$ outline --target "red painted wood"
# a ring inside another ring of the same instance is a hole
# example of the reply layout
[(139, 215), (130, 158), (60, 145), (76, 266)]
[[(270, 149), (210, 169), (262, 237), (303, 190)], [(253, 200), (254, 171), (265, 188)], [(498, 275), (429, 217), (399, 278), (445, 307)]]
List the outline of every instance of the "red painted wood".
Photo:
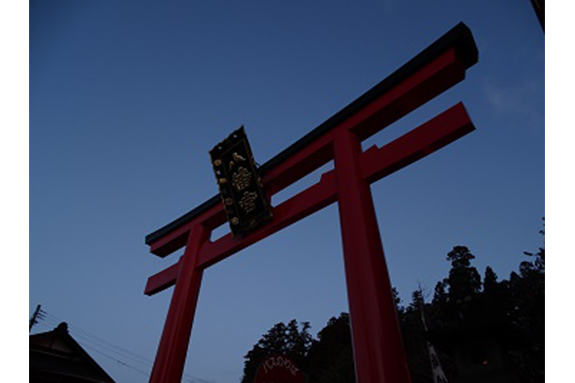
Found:
[(150, 277), (147, 282), (144, 292), (146, 295), (151, 296), (172, 286), (176, 283), (180, 268), (181, 258), (177, 263), (158, 273)]
[[(323, 174), (319, 182), (302, 192), (285, 201), (274, 209), (274, 216), (270, 222), (260, 230), (242, 237), (233, 237), (230, 233), (214, 242), (208, 241), (203, 247), (197, 267), (202, 268), (208, 267), (252, 244), (263, 239), (336, 201), (336, 188), (333, 170)], [(145, 294), (152, 295), (171, 287), (176, 282), (179, 263), (177, 263), (149, 278), (145, 290)]]
[(319, 182), (279, 205), (273, 211), (274, 216), (271, 222), (256, 231), (241, 238), (235, 238), (230, 234), (226, 235), (215, 242), (211, 242), (206, 245), (200, 257), (199, 266), (204, 268), (214, 264), (247, 247), (306, 217), (311, 214), (327, 206), (336, 201), (336, 192), (334, 172), (333, 170), (323, 174)]
[(181, 259), (176, 286), (173, 294), (164, 328), (149, 383), (177, 383), (181, 382), (196, 306), (199, 294), (203, 270), (197, 267), (198, 258), (202, 247), (209, 238), (209, 231), (200, 225), (194, 225), (191, 229), (185, 252)]
[(353, 343), (353, 350), (357, 382), (382, 383), (410, 383), (410, 378), (402, 344), (388, 272), (385, 260), (369, 184), (362, 175), (360, 155), (361, 151), (360, 139), (351, 132), (342, 132), (334, 144), (341, 230), (344, 253), (344, 259)]
[[(465, 110), (463, 104), (459, 103), (436, 117), (381, 148), (373, 147), (361, 154), (361, 164), (363, 176), (370, 184), (404, 167), (454, 141), (475, 129)], [(260, 240), (334, 202), (336, 197), (336, 190), (334, 176), (335, 172), (331, 171), (322, 175), (320, 182), (286, 201), (275, 208), (273, 221), (260, 230), (242, 239), (234, 238), (230, 235), (221, 238), (214, 243), (208, 242), (204, 247), (200, 256), (199, 267), (205, 268)], [(152, 295), (172, 286), (176, 280), (178, 263), (149, 278), (145, 291), (146, 295)]]
[(215, 205), (150, 244), (151, 252), (159, 256), (166, 256), (185, 246), (187, 251), (177, 264), (149, 278), (145, 292), (152, 295), (176, 283), (150, 382), (155, 383), (180, 383), (202, 278), (203, 269), (268, 236), (334, 202), (339, 201), (344, 257), (352, 330), (357, 383), (409, 383), (410, 379), (402, 347), (389, 278), (369, 184), (415, 161), (455, 140), (474, 129), (463, 107), (459, 104), (382, 148), (373, 148), (361, 153), (361, 141), (384, 128), (463, 79), (465, 75), (465, 66), (454, 46), (426, 62), (418, 61), (419, 68), (409, 77), (358, 110), (344, 120), (333, 119), (330, 129), (263, 175), (271, 196), (334, 158), (335, 169), (325, 174), (318, 183), (286, 201), (275, 208), (272, 221), (241, 238), (226, 236), (214, 242), (209, 241), (210, 232), (225, 222), (225, 215), (220, 204)]
[(420, 69), (412, 76), (405, 80), (344, 122), (338, 130), (351, 130), (363, 141), (435, 97), (465, 78), (465, 68), (463, 63), (458, 60), (455, 48), (451, 48), (435, 59)]
[[(354, 130), (362, 140), (381, 130), (463, 79), (465, 75), (465, 68), (462, 62), (458, 60), (455, 48), (451, 48), (416, 72), (413, 76), (400, 83), (387, 93), (374, 100), (371, 104), (359, 111), (352, 117), (344, 121), (340, 125), (314, 141), (287, 160), (281, 163), (264, 175), (263, 179), (269, 189), (269, 196), (274, 194), (318, 168), (333, 158), (333, 153), (331, 149), (334, 136), (343, 130)], [(209, 228), (214, 229), (225, 222), (225, 216), (221, 205), (217, 205), (184, 226), (168, 234), (151, 244), (150, 251), (154, 254), (164, 257), (179, 249), (185, 245), (185, 236), (192, 224), (200, 223)]]
[(432, 153), (471, 132), (475, 129), (462, 103), (458, 104), (381, 148), (371, 147), (361, 155), (363, 176), (370, 184)]
[(226, 220), (225, 212), (222, 205), (218, 204), (202, 214), (192, 221), (154, 242), (150, 247), (150, 252), (161, 257), (165, 257), (180, 249), (186, 245), (189, 233), (191, 229), (194, 225), (201, 225), (207, 229), (212, 230), (223, 224)]

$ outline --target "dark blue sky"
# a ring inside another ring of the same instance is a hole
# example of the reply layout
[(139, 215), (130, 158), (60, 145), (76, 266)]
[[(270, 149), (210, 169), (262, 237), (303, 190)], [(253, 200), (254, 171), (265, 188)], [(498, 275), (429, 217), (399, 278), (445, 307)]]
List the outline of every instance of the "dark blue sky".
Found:
[[(385, 143), (463, 100), (477, 130), (466, 137), (374, 185), (372, 189), (392, 281), (407, 305), (411, 292), (420, 284), (432, 295), (435, 283), (446, 276), (450, 266), (444, 257), (454, 245), (469, 245), (481, 275), (488, 264), (504, 279), (525, 259), (523, 251), (533, 251), (543, 244), (540, 234), (544, 209), (544, 36), (529, 1), (290, 1), (198, 2), (184, 1), (30, 1), (30, 315), (38, 303), (51, 315), (152, 360), (160, 337), (172, 290), (148, 298), (142, 294), (147, 277), (176, 262), (179, 253), (162, 260), (149, 253), (143, 237), (205, 201), (217, 192), (207, 152), (231, 131), (244, 124), (257, 161), (262, 164), (376, 84), (462, 20), (473, 31), (479, 51), (479, 63), (469, 70), (468, 79), (366, 142), (365, 146)], [(314, 334), (347, 307), (337, 206), (332, 206), (213, 267), (205, 273), (186, 366), (187, 374), (218, 383), (237, 383), (241, 376), (244, 355), (266, 330), (279, 321), (310, 320)], [(149, 367), (101, 349), (109, 355), (90, 353), (119, 383), (146, 382), (147, 377), (106, 357), (113, 356), (149, 373)], [(33, 331), (47, 331), (55, 325), (46, 320)], [(316, 173), (308, 184), (320, 178)]]

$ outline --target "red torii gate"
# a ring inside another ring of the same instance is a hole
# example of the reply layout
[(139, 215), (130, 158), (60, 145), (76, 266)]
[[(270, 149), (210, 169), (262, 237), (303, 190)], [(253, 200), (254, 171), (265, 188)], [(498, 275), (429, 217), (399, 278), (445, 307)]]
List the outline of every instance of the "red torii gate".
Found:
[(210, 240), (210, 232), (226, 222), (226, 216), (218, 194), (183, 216), (146, 237), (151, 253), (164, 257), (185, 246), (185, 251), (177, 263), (148, 279), (144, 294), (153, 295), (176, 284), (149, 383), (175, 383), (181, 380), (203, 273), (206, 268), (337, 201), (339, 206), (356, 376), (357, 383), (409, 383), (410, 379), (402, 345), (389, 278), (369, 184), (412, 163), (474, 130), (463, 104), (459, 103), (418, 127), (381, 148), (374, 146), (362, 153), (361, 142), (464, 79), (466, 70), (477, 62), (478, 52), (470, 30), (460, 23), (387, 78), (308, 134), (260, 167), (259, 171), (267, 188), (268, 198), (333, 159), (335, 163), (334, 169), (322, 174), (319, 182), (273, 208), (273, 219), (245, 236), (235, 237), (229, 234), (215, 241)]

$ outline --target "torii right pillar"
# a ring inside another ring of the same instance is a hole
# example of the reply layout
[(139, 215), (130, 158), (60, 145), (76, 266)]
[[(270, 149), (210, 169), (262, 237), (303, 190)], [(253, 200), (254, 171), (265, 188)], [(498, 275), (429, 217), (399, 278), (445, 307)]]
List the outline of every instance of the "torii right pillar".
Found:
[[(396, 306), (385, 258), (370, 188), (372, 181), (368, 175), (366, 153), (362, 152), (361, 142), (376, 129), (369, 121), (378, 119), (367, 110), (362, 111), (351, 121), (346, 121), (352, 126), (348, 129), (340, 129), (333, 140), (333, 151), (344, 256), (345, 271), (350, 315), (356, 378), (357, 383), (411, 383), (409, 371), (397, 319)], [(454, 79), (464, 73), (463, 64), (453, 50), (441, 56), (438, 61), (453, 61), (444, 66), (453, 72)], [(397, 145), (388, 147), (390, 157), (406, 159), (410, 158), (409, 139), (405, 139), (406, 145)], [(416, 104), (429, 96), (424, 93), (411, 95), (412, 102)], [(399, 93), (409, 94), (409, 81), (394, 89)], [(402, 114), (403, 104), (389, 110), (393, 113)], [(429, 89), (437, 89), (443, 86), (439, 83), (429, 84)], [(451, 75), (446, 75), (445, 87), (451, 86)], [(411, 140), (414, 147), (419, 145), (418, 140)], [(460, 112), (463, 108), (459, 105), (453, 110)], [(417, 75), (424, 77), (428, 75), (422, 71)], [(470, 123), (467, 132), (474, 128)], [(430, 147), (424, 152), (435, 150)]]
[(362, 176), (360, 159), (361, 151), (361, 143), (355, 135), (345, 132), (334, 141), (334, 150), (338, 197), (344, 256), (345, 270), (354, 350), (355, 368), (357, 382), (407, 383), (411, 382), (396, 316), (395, 304), (392, 294), (392, 289), (386, 264), (369, 182)]

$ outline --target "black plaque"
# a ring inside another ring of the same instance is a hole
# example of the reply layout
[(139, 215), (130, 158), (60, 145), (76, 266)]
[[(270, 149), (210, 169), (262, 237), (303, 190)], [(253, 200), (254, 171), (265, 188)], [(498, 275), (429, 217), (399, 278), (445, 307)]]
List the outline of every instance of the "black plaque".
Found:
[(225, 209), (232, 234), (236, 236), (247, 232), (255, 228), (261, 223), (271, 218), (272, 214), (269, 203), (266, 197), (263, 184), (256, 167), (244, 127), (243, 126), (233, 132), (224, 140), (215, 146), (210, 152), (214, 172), (216, 176), (222, 202)]

